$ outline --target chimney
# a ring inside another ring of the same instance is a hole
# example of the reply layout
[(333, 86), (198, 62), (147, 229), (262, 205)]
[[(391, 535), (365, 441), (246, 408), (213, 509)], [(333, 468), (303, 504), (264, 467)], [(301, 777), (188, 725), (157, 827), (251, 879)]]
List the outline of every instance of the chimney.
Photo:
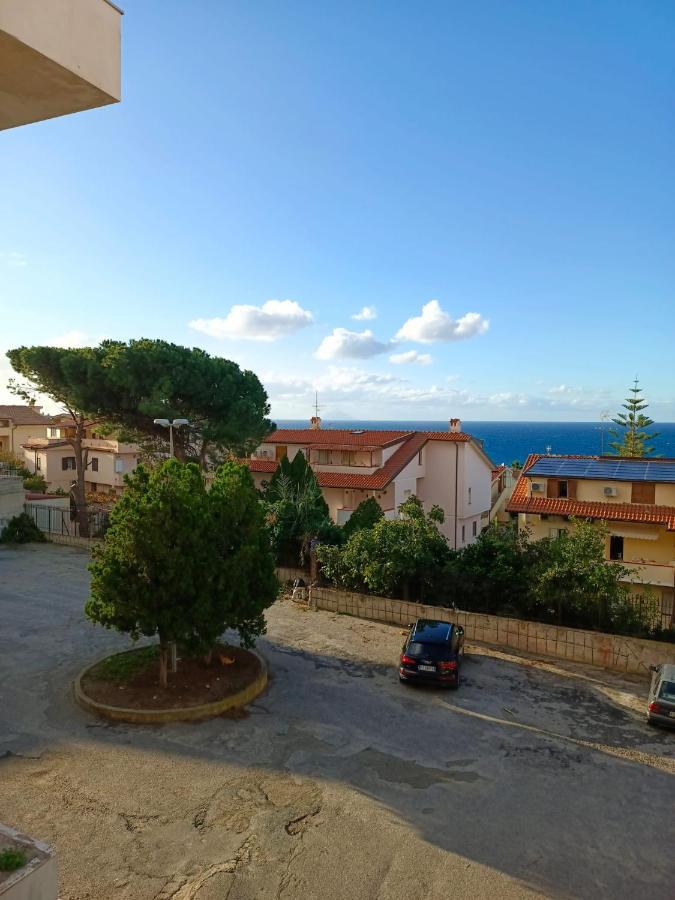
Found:
[(312, 416), (310, 420), (310, 428), (313, 430), (319, 430), (321, 427), (321, 418), (318, 416)]
[(458, 418), (453, 418), (449, 420), (449, 431), (453, 433), (457, 433), (461, 432), (461, 420)]

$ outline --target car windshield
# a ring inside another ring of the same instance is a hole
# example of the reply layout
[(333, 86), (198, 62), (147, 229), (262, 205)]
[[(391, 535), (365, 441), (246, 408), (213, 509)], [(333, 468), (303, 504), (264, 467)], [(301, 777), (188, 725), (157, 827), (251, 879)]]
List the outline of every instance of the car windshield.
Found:
[(429, 658), (435, 660), (442, 659), (448, 656), (449, 652), (449, 648), (447, 644), (433, 643), (425, 643), (414, 641), (407, 646), (406, 654), (415, 658), (420, 657)]
[(675, 702), (675, 682), (671, 681), (663, 681), (661, 684), (658, 696), (661, 699), (671, 702)]

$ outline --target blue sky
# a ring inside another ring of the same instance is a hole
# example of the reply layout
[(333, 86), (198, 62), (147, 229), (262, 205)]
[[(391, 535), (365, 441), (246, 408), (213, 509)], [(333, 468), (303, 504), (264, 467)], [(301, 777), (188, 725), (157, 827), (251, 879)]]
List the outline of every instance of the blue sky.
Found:
[[(123, 21), (123, 103), (1, 133), (0, 350), (23, 343), (81, 343), (105, 338), (162, 337), (233, 359), (261, 375), (277, 418), (309, 417), (315, 389), (328, 418), (597, 420), (602, 410), (614, 411), (637, 373), (658, 421), (675, 421), (674, 338), (675, 235), (674, 170), (675, 7), (669, 3), (575, 2), (470, 3), (140, 2), (128, 0)], [(6, 402), (7, 365), (0, 365), (0, 400)]]

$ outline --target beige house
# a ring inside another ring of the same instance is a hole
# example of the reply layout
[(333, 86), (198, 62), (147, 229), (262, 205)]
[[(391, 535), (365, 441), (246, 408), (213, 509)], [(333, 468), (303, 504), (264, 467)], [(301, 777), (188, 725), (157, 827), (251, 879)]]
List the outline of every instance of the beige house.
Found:
[(637, 572), (629, 581), (636, 586), (649, 585), (661, 603), (662, 621), (666, 627), (672, 623), (675, 588), (675, 459), (660, 459), (578, 456), (546, 456), (534, 454), (528, 458), (506, 510), (518, 517), (519, 528), (530, 530), (533, 539), (554, 536), (570, 528), (570, 516), (606, 523), (609, 532), (606, 543), (606, 559), (620, 561)]
[(109, 0), (1, 0), (0, 9), (0, 130), (119, 102), (121, 95), (121, 10)]
[(51, 421), (51, 417), (43, 414), (40, 406), (20, 405), (0, 405), (0, 453), (13, 455), (22, 461), (24, 455), (23, 444), (31, 439), (46, 438)]
[(396, 518), (399, 505), (412, 495), (417, 495), (428, 511), (435, 503), (445, 511), (445, 521), (441, 527), (451, 546), (460, 548), (473, 542), (489, 520), (492, 503), (491, 488), (494, 465), (482, 449), (481, 441), (462, 431), (459, 419), (451, 420), (448, 432), (430, 432), (387, 430), (322, 429), (320, 419), (314, 417), (310, 429), (279, 429), (268, 436), (248, 462), (258, 487), (270, 477), (284, 455), (291, 460), (298, 453), (303, 453), (314, 470), (334, 521), (343, 525), (361, 501), (374, 496), (388, 518)]
[[(47, 431), (47, 437), (28, 440), (22, 445), (28, 468), (44, 477), (50, 490), (69, 491), (76, 477), (76, 470), (74, 450), (69, 440), (74, 432), (74, 424), (68, 416), (53, 417)], [(85, 453), (85, 485), (87, 491), (102, 493), (120, 494), (124, 486), (124, 475), (134, 471), (139, 460), (139, 449), (136, 445), (97, 435), (95, 427), (87, 427), (83, 441)]]

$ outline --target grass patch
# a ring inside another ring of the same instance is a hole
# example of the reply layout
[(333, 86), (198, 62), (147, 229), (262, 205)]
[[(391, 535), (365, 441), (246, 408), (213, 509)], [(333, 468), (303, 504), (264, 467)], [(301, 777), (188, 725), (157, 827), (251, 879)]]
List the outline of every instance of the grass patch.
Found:
[(114, 682), (126, 682), (139, 672), (157, 663), (159, 656), (159, 646), (155, 644), (144, 648), (111, 656), (96, 664), (89, 672), (90, 677), (98, 680)]
[(27, 858), (24, 850), (15, 848), (6, 848), (0, 852), (0, 871), (8, 872), (17, 870), (25, 865)]

